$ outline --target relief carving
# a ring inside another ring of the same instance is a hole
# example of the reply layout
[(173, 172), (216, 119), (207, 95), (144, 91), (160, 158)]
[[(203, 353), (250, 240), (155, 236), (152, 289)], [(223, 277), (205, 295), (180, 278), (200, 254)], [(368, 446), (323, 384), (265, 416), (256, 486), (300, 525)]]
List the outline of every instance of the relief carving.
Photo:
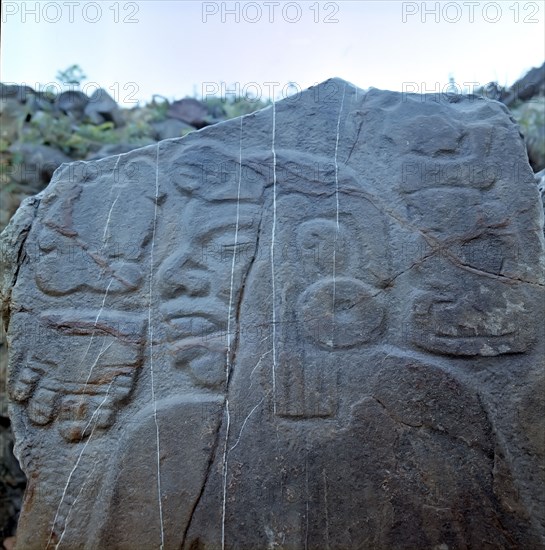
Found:
[(89, 548), (233, 549), (238, 548), (368, 548), (387, 549), (544, 548), (543, 441), (532, 422), (543, 409), (544, 342), (537, 330), (544, 325), (545, 261), (541, 207), (517, 128), (498, 103), (459, 96), (452, 99), (360, 89), (336, 78), (255, 113), (115, 157), (59, 168), (47, 190), (25, 205), (2, 237), (8, 249), (2, 295), (10, 349), (10, 409), (18, 456), (30, 482), (17, 532), (17, 545), (26, 550)]
[(413, 342), (418, 346), (433, 353), (464, 356), (495, 356), (504, 354), (521, 353), (528, 351), (533, 342), (534, 334), (529, 324), (530, 314), (527, 297), (522, 290), (516, 290), (505, 284), (491, 284), (460, 276), (461, 282), (466, 284), (449, 285), (439, 282), (429, 285), (434, 289), (419, 293), (412, 303)]
[[(103, 430), (113, 425), (117, 410), (129, 398), (143, 363), (144, 332), (147, 323), (142, 319), (118, 311), (44, 311), (38, 320), (43, 331), (42, 337), (47, 343), (47, 347), (39, 352), (29, 353), (26, 363), (12, 383), (10, 394), (15, 401), (24, 404), (29, 419), (34, 425), (44, 426), (54, 422), (65, 441), (81, 442), (96, 429)], [(63, 351), (67, 345), (73, 351), (69, 357)]]

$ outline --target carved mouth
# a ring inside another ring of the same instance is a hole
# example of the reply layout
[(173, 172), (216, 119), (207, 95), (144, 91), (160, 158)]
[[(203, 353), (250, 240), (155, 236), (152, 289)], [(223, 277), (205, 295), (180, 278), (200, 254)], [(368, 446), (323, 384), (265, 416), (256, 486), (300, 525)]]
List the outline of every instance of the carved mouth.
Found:
[(505, 328), (501, 330), (491, 330), (483, 326), (467, 327), (458, 326), (456, 327), (442, 326), (440, 321), (435, 318), (436, 322), (435, 327), (435, 336), (445, 339), (453, 339), (453, 338), (469, 340), (482, 338), (489, 339), (497, 339), (516, 335), (517, 331), (513, 328)]
[(211, 334), (205, 337), (188, 337), (171, 342), (169, 346), (170, 351), (177, 362), (180, 363), (184, 362), (188, 363), (198, 358), (211, 357), (210, 353), (217, 354), (222, 357), (222, 364), (227, 357), (227, 341), (225, 333), (219, 333)]
[(435, 328), (435, 332), (436, 336), (447, 339), (452, 338), (469, 339), (490, 338), (494, 339), (507, 337), (515, 335), (517, 331), (516, 329), (517, 315), (511, 314), (511, 319), (506, 311), (496, 311), (497, 320), (493, 315), (483, 312), (477, 315), (471, 315), (474, 311), (460, 311), (456, 308), (448, 307), (444, 306), (435, 308), (431, 313), (430, 318)]
[(168, 323), (167, 330), (167, 341), (171, 342), (186, 339), (194, 339), (196, 338), (205, 340), (209, 338), (214, 334), (222, 331), (216, 319), (201, 315), (190, 315), (172, 318)]
[(161, 305), (161, 311), (167, 324), (167, 340), (171, 342), (186, 339), (205, 339), (216, 333), (226, 332), (227, 326), (227, 308), (223, 302), (210, 297), (203, 299), (184, 297), (169, 301)]

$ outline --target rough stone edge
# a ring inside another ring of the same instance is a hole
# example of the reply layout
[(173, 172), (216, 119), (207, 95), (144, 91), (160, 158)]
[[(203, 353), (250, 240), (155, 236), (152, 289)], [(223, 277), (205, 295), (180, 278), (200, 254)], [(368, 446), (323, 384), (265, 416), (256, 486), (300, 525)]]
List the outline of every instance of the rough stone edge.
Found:
[[(22, 203), (6, 227), (0, 234), (0, 312), (3, 326), (0, 330), (4, 331), (6, 335), (8, 348), (6, 352), (8, 356), (5, 387), (0, 388), (0, 392), (8, 394), (10, 366), (9, 353), (9, 336), (8, 329), (11, 312), (11, 301), (12, 291), (16, 284), (20, 268), (25, 257), (25, 243), (34, 222), (41, 199), (41, 193), (34, 196), (27, 197)], [(14, 432), (12, 427), (1, 435), (0, 446), (7, 445), (3, 452), (8, 452), (14, 456), (13, 460), (19, 462), (9, 445), (10, 439), (14, 437)], [(15, 523), (21, 508), (17, 507), (16, 515), (11, 518)], [(0, 544), (7, 541), (10, 537), (5, 539), (0, 533)], [(9, 525), (9, 518), (8, 523), (0, 526), (2, 530)], [(6, 413), (11, 418), (9, 404)], [(9, 535), (15, 535), (14, 530)]]
[(37, 214), (38, 209), (43, 193), (42, 192), (24, 200), (0, 236), (0, 271), (1, 275), (0, 282), (0, 303), (2, 319), (4, 323), (4, 329), (7, 333), (11, 314), (11, 299), (12, 291), (16, 284), (20, 268), (25, 257), (25, 243)]

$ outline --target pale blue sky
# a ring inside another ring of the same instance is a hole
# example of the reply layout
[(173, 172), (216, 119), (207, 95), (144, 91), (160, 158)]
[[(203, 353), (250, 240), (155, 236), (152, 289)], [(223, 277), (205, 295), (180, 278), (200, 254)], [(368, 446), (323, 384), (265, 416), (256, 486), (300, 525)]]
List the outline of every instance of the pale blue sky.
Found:
[[(34, 87), (53, 81), (58, 70), (78, 62), (90, 80), (110, 89), (117, 99), (148, 101), (154, 92), (172, 99), (208, 90), (221, 92), (236, 82), (240, 91), (259, 85), (262, 94), (267, 95), (266, 82), (278, 82), (277, 97), (282, 95), (282, 89), (292, 80), (302, 89), (333, 76), (339, 76), (363, 88), (371, 86), (391, 90), (434, 91), (436, 86), (445, 87), (451, 73), (457, 83), (498, 81), (502, 84), (511, 84), (533, 66), (541, 65), (545, 58), (545, 1), (482, 1), (471, 7), (463, 0), (456, 2), (347, 1), (327, 2), (310, 1), (265, 3), (237, 2), (195, 2), (184, 0), (127, 2), (123, 1), (78, 2), (26, 1), (9, 2), (4, 0), (1, 42), (2, 81), (24, 83)], [(239, 22), (230, 14), (229, 9), (238, 12)], [(437, 21), (433, 11), (437, 3)], [(338, 21), (326, 24), (326, 18)]]

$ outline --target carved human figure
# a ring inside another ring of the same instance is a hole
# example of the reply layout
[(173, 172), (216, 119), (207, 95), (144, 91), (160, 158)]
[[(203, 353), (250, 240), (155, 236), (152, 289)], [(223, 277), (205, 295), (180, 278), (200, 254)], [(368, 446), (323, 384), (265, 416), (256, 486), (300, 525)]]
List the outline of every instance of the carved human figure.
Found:
[(175, 368), (188, 370), (195, 384), (201, 387), (219, 390), (226, 380), (225, 372), (228, 348), (237, 335), (236, 312), (243, 291), (244, 279), (255, 255), (260, 215), (259, 207), (253, 203), (212, 205), (196, 200), (188, 208), (185, 228), (189, 237), (162, 263), (157, 272), (157, 287), (161, 302), (160, 311), (164, 325), (165, 340), (168, 344), (168, 352)]

